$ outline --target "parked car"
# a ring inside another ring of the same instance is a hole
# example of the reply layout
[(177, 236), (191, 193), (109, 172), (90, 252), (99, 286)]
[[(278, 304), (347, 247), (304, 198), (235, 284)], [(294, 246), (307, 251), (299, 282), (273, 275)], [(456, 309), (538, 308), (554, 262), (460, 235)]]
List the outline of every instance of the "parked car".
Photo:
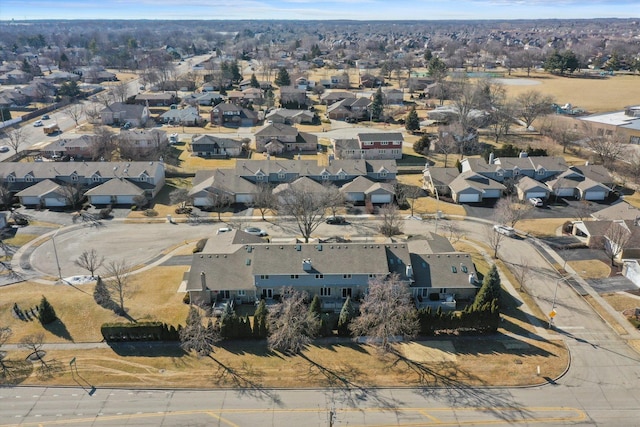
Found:
[(218, 234), (232, 231), (232, 228), (230, 227), (220, 227), (222, 228), (218, 228), (217, 233)]
[(542, 199), (540, 198), (530, 198), (529, 201), (532, 205), (536, 207), (540, 207), (544, 206), (544, 203)]
[(9, 146), (3, 145), (4, 146), (0, 146), (0, 152), (4, 153), (5, 152), (9, 152), (10, 150)]
[(250, 234), (263, 237), (266, 236), (268, 236), (268, 233), (266, 231), (256, 227), (248, 227), (243, 229), (244, 232)]
[(44, 125), (42, 121), (43, 120), (38, 120), (33, 123), (34, 128), (35, 127), (40, 127)]
[(494, 231), (501, 234), (505, 235), (509, 237), (513, 237), (517, 236), (515, 231), (512, 227), (501, 225), (494, 225)]
[(325, 222), (328, 224), (337, 225), (342, 224), (346, 224), (346, 222), (347, 222), (345, 218), (341, 216), (330, 216), (328, 217), (327, 217)]
[(176, 133), (174, 133), (169, 136), (169, 143), (173, 145), (178, 143), (178, 134)]
[(50, 116), (46, 114), (44, 114), (41, 118), (41, 120), (49, 120), (50, 118)]

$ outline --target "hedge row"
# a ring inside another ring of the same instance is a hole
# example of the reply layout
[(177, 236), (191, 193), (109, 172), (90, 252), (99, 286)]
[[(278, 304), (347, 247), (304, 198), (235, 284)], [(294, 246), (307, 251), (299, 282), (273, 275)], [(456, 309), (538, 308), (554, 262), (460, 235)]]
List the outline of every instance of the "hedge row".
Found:
[(106, 323), (101, 326), (101, 333), (104, 339), (108, 342), (133, 341), (179, 341), (179, 331), (182, 325), (179, 325), (177, 329), (172, 325), (160, 322), (139, 322), (137, 323)]

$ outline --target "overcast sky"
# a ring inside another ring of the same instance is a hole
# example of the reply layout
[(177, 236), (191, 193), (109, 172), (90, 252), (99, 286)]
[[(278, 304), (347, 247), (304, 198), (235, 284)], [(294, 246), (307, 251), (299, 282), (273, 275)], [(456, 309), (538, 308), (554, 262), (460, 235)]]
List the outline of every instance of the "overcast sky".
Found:
[(640, 17), (640, 0), (342, 0), (338, 1), (328, 0), (107, 0), (103, 1), (81, 0), (0, 0), (0, 20), (65, 19), (189, 19), (207, 20), (212, 19), (284, 19), (307, 20), (345, 19), (358, 20), (426, 20), (467, 19), (538, 19), (561, 18), (593, 18), (612, 17), (621, 18)]

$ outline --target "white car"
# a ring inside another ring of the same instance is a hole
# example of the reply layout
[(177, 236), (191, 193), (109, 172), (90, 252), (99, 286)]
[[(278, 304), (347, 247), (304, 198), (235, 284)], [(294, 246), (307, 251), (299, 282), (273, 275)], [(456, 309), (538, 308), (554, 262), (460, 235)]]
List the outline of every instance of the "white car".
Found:
[(0, 152), (5, 153), (5, 152), (9, 152), (10, 150), (9, 146), (3, 145), (4, 146), (0, 146)]
[(494, 225), (494, 231), (501, 234), (505, 235), (509, 237), (513, 237), (517, 236), (515, 231), (512, 227), (501, 225)]
[(222, 227), (217, 230), (217, 234), (224, 233), (232, 231), (232, 228), (230, 227)]
[(245, 231), (243, 232), (261, 237), (268, 236), (268, 233), (266, 231), (256, 227), (248, 227), (242, 230)]
[(543, 200), (540, 198), (530, 198), (529, 201), (533, 206), (538, 207), (542, 207), (544, 204)]
[(42, 121), (43, 120), (38, 120), (33, 123), (34, 128), (35, 127), (40, 127), (44, 125)]

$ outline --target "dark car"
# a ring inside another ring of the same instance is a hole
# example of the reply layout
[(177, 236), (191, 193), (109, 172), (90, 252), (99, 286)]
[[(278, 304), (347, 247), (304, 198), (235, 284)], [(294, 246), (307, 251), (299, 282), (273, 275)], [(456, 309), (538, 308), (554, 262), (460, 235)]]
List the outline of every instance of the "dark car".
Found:
[(340, 216), (329, 216), (331, 217), (327, 217), (326, 222), (328, 224), (338, 225), (339, 224), (346, 224), (346, 220), (344, 217)]

